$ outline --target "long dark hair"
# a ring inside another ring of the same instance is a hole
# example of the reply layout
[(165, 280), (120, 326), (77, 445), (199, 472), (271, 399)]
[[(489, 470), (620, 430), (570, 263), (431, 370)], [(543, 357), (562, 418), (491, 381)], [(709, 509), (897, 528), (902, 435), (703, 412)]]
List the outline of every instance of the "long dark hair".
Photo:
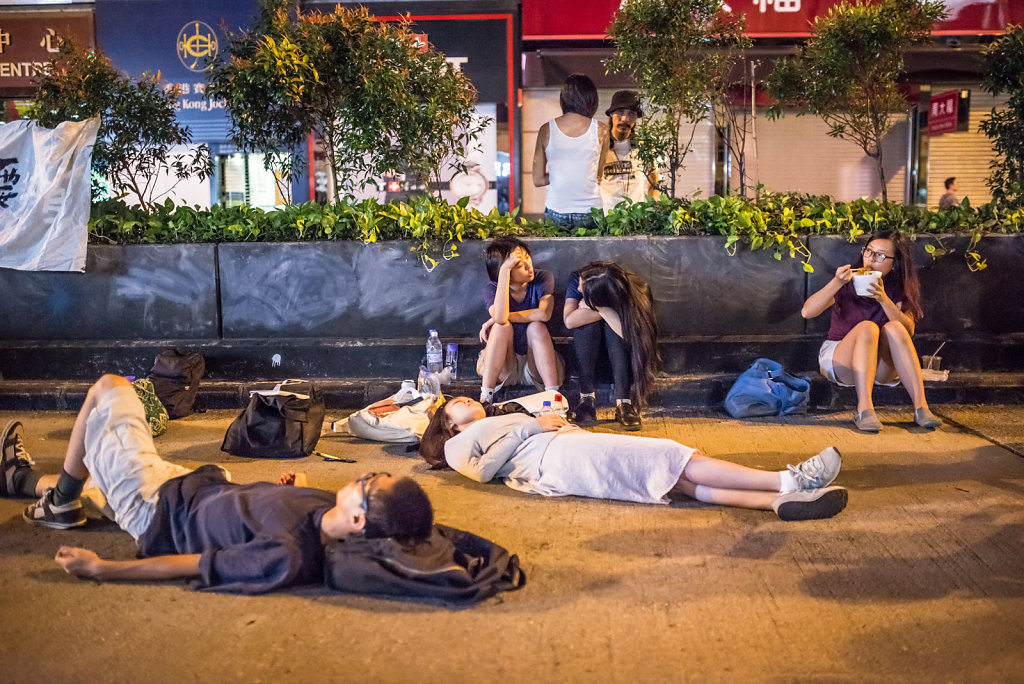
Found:
[(909, 243), (902, 232), (894, 230), (885, 230), (873, 233), (865, 244), (865, 249), (873, 240), (884, 239), (889, 240), (893, 243), (894, 251), (894, 263), (891, 271), (894, 275), (896, 285), (902, 288), (903, 294), (903, 308), (917, 320), (923, 318), (924, 314), (921, 305), (920, 285), (914, 261), (913, 253)]
[(650, 286), (640, 277), (612, 262), (597, 261), (589, 264), (579, 271), (583, 299), (594, 311), (599, 307), (608, 307), (615, 311), (621, 320), (623, 337), (630, 350), (633, 384), (631, 389), (634, 400), (642, 404), (653, 385), (656, 365), (660, 360), (657, 343), (658, 327), (654, 312), (653, 297)]
[(420, 441), (419, 448), (420, 455), (429, 465), (431, 470), (450, 469), (445, 457), (444, 447), (447, 441), (456, 435), (457, 431), (447, 416), (445, 409), (448, 402), (446, 401), (437, 407)]

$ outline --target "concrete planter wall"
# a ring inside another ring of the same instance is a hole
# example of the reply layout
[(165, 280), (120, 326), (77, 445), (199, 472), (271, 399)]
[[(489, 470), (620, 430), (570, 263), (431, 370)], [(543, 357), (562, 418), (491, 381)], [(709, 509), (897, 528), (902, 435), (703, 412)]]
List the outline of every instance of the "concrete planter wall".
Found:
[[(205, 354), (210, 378), (277, 377), (281, 375), (381, 377), (404, 375), (418, 362), (427, 329), (436, 327), (444, 338), (461, 342), (463, 372), (471, 372), (479, 326), (485, 316), (483, 242), (461, 244), (459, 257), (427, 273), (406, 243), (293, 243), (90, 247), (86, 274), (36, 273), (0, 270), (0, 371), (7, 379), (90, 377), (101, 371), (140, 372), (160, 348), (173, 344), (196, 347)], [(801, 371), (813, 369), (816, 349), (827, 329), (828, 315), (805, 322), (798, 313), (807, 292), (824, 285), (838, 265), (859, 259), (859, 247), (831, 237), (809, 239), (815, 273), (807, 276), (795, 260), (774, 261), (769, 255), (742, 250), (730, 258), (721, 237), (635, 238), (566, 238), (530, 240), (535, 266), (555, 272), (557, 299), (552, 334), (567, 337), (560, 315), (567, 274), (592, 260), (614, 260), (642, 275), (652, 284), (663, 341), (664, 369), (670, 373), (738, 371), (757, 355), (772, 356)], [(955, 237), (942, 240), (957, 253), (933, 263), (918, 244), (926, 317), (918, 328), (923, 352), (932, 340), (950, 338), (943, 356), (965, 368), (1022, 369), (1019, 341), (1024, 340), (1024, 284), (1017, 278), (1024, 253), (1024, 236), (990, 236), (980, 246), (991, 268), (970, 274), (960, 260), (967, 238)], [(280, 369), (270, 364), (275, 352), (284, 358)]]

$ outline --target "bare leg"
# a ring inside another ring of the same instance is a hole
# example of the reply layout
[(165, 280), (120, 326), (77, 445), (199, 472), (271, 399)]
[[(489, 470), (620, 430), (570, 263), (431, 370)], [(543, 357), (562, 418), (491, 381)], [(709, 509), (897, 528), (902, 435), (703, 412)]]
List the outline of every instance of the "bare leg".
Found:
[(486, 344), (482, 376), (482, 386), (492, 388), (496, 386), (498, 381), (505, 379), (500, 376), (508, 366), (508, 358), (512, 351), (513, 329), (512, 324), (496, 324), (491, 327)]
[(924, 392), (922, 372), (918, 355), (908, 331), (904, 326), (898, 323), (891, 322), (884, 325), (882, 339), (882, 351), (887, 356), (911, 398), (915, 409), (928, 407)]
[(668, 494), (669, 498), (676, 498), (680, 493), (705, 503), (762, 510), (772, 510), (772, 504), (779, 495), (779, 492), (771, 492), (715, 488), (684, 481), (682, 477)]
[(546, 324), (539, 321), (532, 321), (527, 327), (527, 339), (535, 364), (543, 382), (546, 387), (558, 386), (558, 371), (553, 344)]
[(781, 492), (782, 483), (779, 472), (763, 471), (699, 454), (693, 454), (685, 467), (681, 479), (696, 485), (702, 485), (718, 489), (744, 490), (748, 491), (771, 492), (775, 495)]
[(877, 371), (880, 332), (878, 326), (870, 321), (863, 321), (854, 327), (835, 348), (833, 358), (833, 365), (836, 377), (842, 383), (855, 385), (858, 401), (857, 412), (873, 409), (872, 390)]

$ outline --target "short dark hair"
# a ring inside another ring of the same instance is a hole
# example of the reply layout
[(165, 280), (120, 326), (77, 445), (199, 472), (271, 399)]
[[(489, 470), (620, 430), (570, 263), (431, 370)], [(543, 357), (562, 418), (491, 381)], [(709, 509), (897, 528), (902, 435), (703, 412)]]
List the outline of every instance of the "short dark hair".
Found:
[(597, 113), (599, 101), (597, 88), (592, 80), (583, 73), (573, 73), (568, 76), (563, 84), (560, 94), (560, 105), (563, 114), (574, 113), (592, 118)]
[(501, 265), (516, 248), (521, 249), (528, 255), (532, 255), (531, 251), (528, 245), (518, 238), (507, 236), (502, 236), (491, 241), (486, 249), (485, 258), (486, 267), (489, 278), (492, 282), (497, 282)]
[(949, 190), (952, 184), (956, 181), (956, 177), (949, 177), (944, 181), (945, 187), (948, 191)]
[(433, 527), (433, 510), (430, 500), (419, 484), (410, 478), (404, 477), (396, 480), (390, 488), (375, 488), (369, 493), (364, 532), (365, 537), (391, 537), (401, 542), (426, 540), (430, 535)]

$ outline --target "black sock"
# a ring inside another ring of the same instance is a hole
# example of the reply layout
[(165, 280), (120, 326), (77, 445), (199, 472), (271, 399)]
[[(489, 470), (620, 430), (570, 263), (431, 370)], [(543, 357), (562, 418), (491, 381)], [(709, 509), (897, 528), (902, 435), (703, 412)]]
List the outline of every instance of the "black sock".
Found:
[(62, 469), (61, 473), (53, 494), (53, 503), (56, 505), (64, 505), (76, 499), (81, 495), (87, 478), (79, 479), (74, 477)]
[(12, 482), (14, 493), (21, 496), (28, 497), (36, 497), (36, 487), (42, 475), (31, 468), (31, 467), (17, 467), (12, 475)]

